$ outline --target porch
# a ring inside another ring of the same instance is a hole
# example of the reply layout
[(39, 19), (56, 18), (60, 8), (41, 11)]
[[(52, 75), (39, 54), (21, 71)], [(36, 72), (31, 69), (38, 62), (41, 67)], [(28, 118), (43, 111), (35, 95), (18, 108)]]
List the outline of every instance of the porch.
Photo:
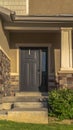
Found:
[[(20, 84), (22, 77), (20, 79), (21, 73), (20, 71), (23, 67), (19, 64), (21, 64), (21, 57), (20, 52), (21, 48), (24, 48), (25, 51), (27, 47), (28, 49), (28, 53), (32, 54), (31, 53), (31, 50), (37, 50), (41, 49), (42, 51), (45, 47), (47, 49), (47, 53), (46, 60), (45, 65), (46, 63), (46, 73), (47, 91), (56, 87), (56, 88), (61, 87), (67, 87), (72, 88), (73, 81), (72, 83), (73, 75), (73, 53), (72, 48), (73, 40), (73, 33), (72, 29), (73, 25), (73, 19), (72, 15), (68, 16), (61, 16), (63, 15), (57, 16), (16, 16), (14, 12), (10, 12), (8, 9), (8, 12), (3, 12), (3, 14), (1, 14), (3, 22), (0, 24), (3, 24), (3, 28), (5, 33), (6, 38), (7, 38), (10, 50), (8, 51), (10, 51), (9, 56), (10, 54), (11, 60), (7, 62), (11, 66), (11, 70), (10, 71), (10, 66), (9, 68), (6, 73), (7, 73), (6, 76), (7, 78), (10, 74), (10, 85), (9, 85), (9, 81), (8, 83), (9, 78), (5, 79), (6, 80), (6, 85), (3, 79), (2, 80), (1, 86), (3, 86), (3, 90), (7, 92), (4, 93), (8, 93), (7, 91), (12, 91), (17, 92), (15, 91), (20, 91)], [(40, 71), (38, 80), (39, 84), (39, 85), (37, 85), (38, 88), (40, 84), (42, 84), (42, 69), (40, 68), (43, 68), (42, 62), (39, 60), (40, 65), (39, 71)], [(1, 58), (6, 57), (6, 55), (5, 51), (2, 51), (2, 47), (0, 48), (2, 54), (3, 52), (5, 56), (4, 56)], [(25, 77), (27, 77), (27, 71), (24, 76), (23, 81), (25, 80)], [(37, 70), (35, 73), (33, 72), (34, 77), (36, 76)], [(4, 64), (4, 60), (2, 60), (3, 63), (5, 67), (5, 69), (7, 65)], [(32, 80), (31, 82), (33, 82), (32, 74), (30, 77)], [(10, 86), (10, 89), (10, 90), (7, 89), (7, 85), (8, 86)], [(3, 72), (1, 76), (1, 77), (5, 76)], [(5, 17), (6, 15), (8, 18), (8, 19)], [(41, 59), (41, 56), (38, 58)], [(4, 68), (3, 67), (3, 71), (4, 73)], [(31, 70), (30, 66), (29, 69)], [(22, 63), (23, 65), (23, 60)], [(28, 76), (29, 78), (29, 73)]]
[[(72, 15), (68, 16), (56, 15), (58, 16), (19, 16), (15, 15), (15, 12), (11, 12), (10, 10), (2, 9), (1, 8), (0, 31), (1, 44), (0, 51), (0, 91), (3, 95), (0, 106), (0, 108), (2, 113), (5, 108), (6, 112), (0, 114), (0, 118), (8, 120), (19, 121), (19, 117), (21, 121), (33, 123), (48, 123), (48, 114), (47, 97), (48, 99), (47, 93), (52, 89), (61, 87), (62, 88), (64, 87), (73, 88), (73, 34), (73, 17)], [(1, 116), (1, 114), (6, 114), (4, 115)], [(36, 113), (36, 117), (35, 119), (35, 115)], [(39, 119), (39, 115), (40, 113), (40, 117)], [(30, 117), (32, 117), (32, 121), (31, 119)], [(35, 112), (35, 114), (32, 113)]]
[[(15, 79), (16, 76), (16, 81), (14, 79), (14, 81), (12, 80), (12, 87), (14, 83), (13, 82), (17, 82), (17, 76), (19, 77), (18, 80), (17, 86), (18, 86), (20, 77), (20, 68), (19, 64), (20, 60), (19, 61), (20, 53), (20, 49), (21, 47), (26, 49), (27, 47), (29, 52), (30, 51), (34, 48), (36, 49), (39, 48), (46, 48), (47, 50), (47, 62), (46, 66), (47, 70), (47, 78), (46, 76), (47, 82), (46, 80), (47, 84), (48, 91), (52, 89), (61, 87), (61, 88), (65, 87), (73, 89), (72, 88), (73, 84), (72, 79), (73, 81), (73, 33), (72, 28), (65, 27), (67, 28), (59, 28), (57, 31), (56, 28), (51, 28), (47, 31), (42, 31), (38, 32), (34, 31), (28, 32), (10, 32), (10, 38), (12, 42), (10, 43), (15, 46), (16, 45), (17, 50), (17, 54), (18, 60), (17, 67), (18, 69), (16, 74), (15, 75), (11, 74), (11, 78)], [(20, 90), (20, 86), (19, 85), (18, 90)], [(41, 66), (42, 68), (42, 65)]]

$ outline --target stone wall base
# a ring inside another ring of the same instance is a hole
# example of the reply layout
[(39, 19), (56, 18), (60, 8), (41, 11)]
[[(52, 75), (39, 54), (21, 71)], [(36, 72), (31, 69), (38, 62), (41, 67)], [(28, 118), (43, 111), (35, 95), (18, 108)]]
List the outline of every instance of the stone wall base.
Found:
[[(73, 89), (73, 73), (64, 73), (66, 72), (62, 73), (64, 72), (60, 73), (62, 72), (58, 73), (58, 76), (57, 77), (55, 76), (49, 78), (48, 91), (55, 89), (62, 88), (66, 88)], [(10, 93), (13, 92), (15, 93), (19, 91), (19, 75), (11, 75), (10, 78)]]
[(10, 87), (10, 60), (2, 50), (0, 50), (0, 94), (5, 95), (5, 96), (8, 95)]
[(65, 73), (67, 72), (62, 73), (64, 72), (61, 73), (61, 71), (58, 75), (58, 79), (59, 85), (60, 88), (64, 88), (73, 89), (73, 73), (67, 73), (69, 72)]
[(19, 75), (11, 75), (10, 78), (10, 93), (14, 92), (15, 93), (19, 91)]
[(48, 84), (48, 91), (50, 91), (54, 89), (57, 89), (59, 85), (58, 86), (59, 82), (58, 84), (58, 78), (54, 75), (49, 75)]

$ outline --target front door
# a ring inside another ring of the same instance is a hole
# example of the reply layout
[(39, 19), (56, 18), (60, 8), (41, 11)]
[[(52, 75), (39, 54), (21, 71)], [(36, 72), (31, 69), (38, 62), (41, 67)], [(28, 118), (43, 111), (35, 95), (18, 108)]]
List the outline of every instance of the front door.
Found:
[(47, 64), (47, 53), (44, 53), (46, 52), (42, 50), (44, 49), (25, 48), (20, 48), (20, 91), (37, 91), (35, 92), (40, 91), (47, 91), (47, 66), (46, 68)]

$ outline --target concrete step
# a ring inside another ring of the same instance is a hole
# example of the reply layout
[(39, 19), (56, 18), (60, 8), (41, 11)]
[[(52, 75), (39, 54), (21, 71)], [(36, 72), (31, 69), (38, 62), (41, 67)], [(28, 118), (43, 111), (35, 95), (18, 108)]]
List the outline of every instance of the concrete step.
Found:
[(2, 103), (7, 102), (7, 103), (11, 102), (15, 102), (16, 101), (16, 97), (14, 96), (5, 96), (7, 97), (2, 97)]
[(9, 120), (19, 122), (31, 123), (35, 123), (48, 124), (48, 108), (47, 104), (48, 96), (46, 93), (37, 93), (29, 92), (31, 93), (22, 92), (21, 93), (17, 93), (16, 96), (12, 96), (4, 97), (2, 99), (2, 103), (0, 103), (0, 107), (1, 111), (0, 115), (0, 119), (7, 120)]
[(14, 105), (15, 109), (16, 107), (19, 108), (47, 108), (48, 104), (47, 106), (47, 102), (15, 102)]
[(8, 111), (6, 110), (1, 110), (0, 112), (0, 116), (3, 115), (7, 115), (8, 113)]
[(16, 101), (27, 102), (40, 102), (47, 101), (48, 98), (43, 96), (38, 97), (40, 96), (35, 97), (29, 96), (27, 97), (18, 97), (17, 96)]
[(47, 102), (13, 102), (15, 103), (11, 102), (7, 102), (5, 103), (1, 103), (0, 106), (0, 110), (10, 110), (14, 108), (47, 108), (48, 106)]
[(18, 94), (17, 92), (15, 96), (10, 96), (2, 97), (1, 101), (4, 102), (31, 102), (34, 101), (32, 102), (41, 101), (46, 101), (47, 98), (48, 100), (48, 93), (44, 93), (34, 92), (18, 92)]
[(34, 111), (32, 112), (39, 111), (48, 111), (48, 109), (46, 108), (22, 108), (14, 107), (13, 109), (9, 110), (9, 112), (12, 111), (10, 112), (17, 111)]
[(0, 106), (0, 111), (5, 110), (11, 110), (13, 108), (14, 104), (12, 103), (7, 103), (9, 102), (5, 103), (1, 103)]
[(34, 96), (36, 97), (30, 96), (17, 96), (19, 97), (13, 96), (9, 96), (7, 97), (3, 97), (2, 100), (3, 104), (5, 102), (9, 103), (10, 102), (14, 102), (12, 103), (17, 102), (38, 102), (47, 101), (48, 97), (42, 96)]
[(38, 97), (43, 96), (48, 96), (48, 93), (46, 92), (40, 93), (42, 92), (18, 92), (17, 91), (16, 96), (26, 96), (24, 97), (28, 96), (26, 97), (31, 96), (33, 97), (40, 96)]
[(8, 111), (7, 121), (8, 120), (20, 122), (31, 123), (45, 124), (48, 124), (48, 110), (46, 109), (14, 109), (10, 111)]

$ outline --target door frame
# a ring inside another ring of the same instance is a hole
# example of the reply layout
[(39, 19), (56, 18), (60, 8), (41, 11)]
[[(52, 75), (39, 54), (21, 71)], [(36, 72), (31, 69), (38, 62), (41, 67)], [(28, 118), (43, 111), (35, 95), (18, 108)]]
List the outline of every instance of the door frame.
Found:
[(47, 91), (48, 89), (48, 85), (49, 87), (48, 82), (48, 78), (50, 74), (50, 54), (51, 48), (51, 44), (45, 44), (47, 43), (43, 44), (39, 43), (41, 44), (27, 44), (21, 45), (20, 43), (19, 50), (19, 92), (20, 90), (20, 78), (21, 80), (20, 75), (20, 65), (21, 67), (20, 63), (21, 65), (20, 58), (20, 48), (35, 48), (36, 50), (36, 48), (40, 49), (47, 48)]

